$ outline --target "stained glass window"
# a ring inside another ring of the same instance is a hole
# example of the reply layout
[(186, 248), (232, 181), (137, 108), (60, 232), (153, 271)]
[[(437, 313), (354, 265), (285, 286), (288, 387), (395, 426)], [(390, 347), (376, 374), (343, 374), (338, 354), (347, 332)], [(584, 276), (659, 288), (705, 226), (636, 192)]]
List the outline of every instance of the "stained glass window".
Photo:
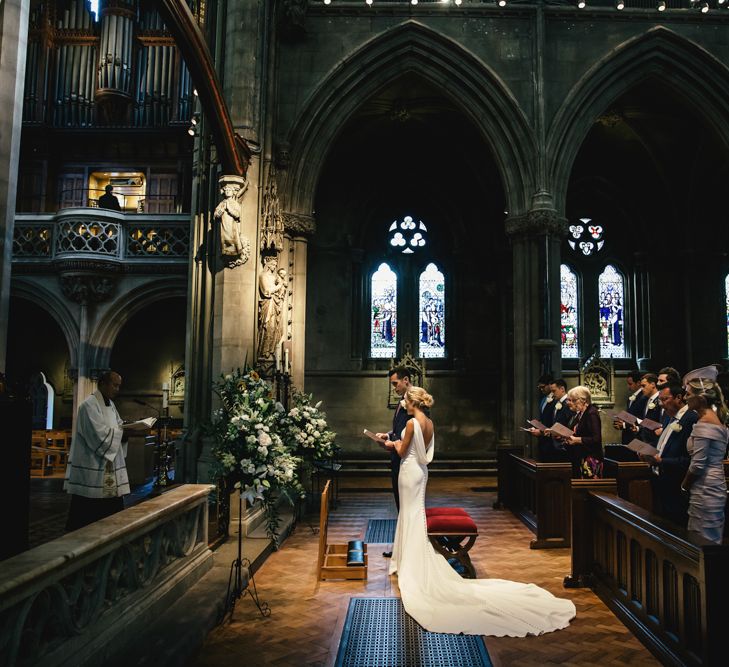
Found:
[(424, 358), (445, 358), (445, 293), (444, 274), (431, 262), (419, 276), (419, 357)]
[(410, 216), (405, 216), (402, 221), (393, 221), (389, 228), (390, 235), (389, 240), (390, 245), (396, 248), (401, 248), (402, 254), (413, 254), (417, 249), (426, 245), (427, 229), (426, 225), (421, 221), (416, 221)]
[(371, 358), (386, 358), (395, 356), (397, 348), (397, 276), (386, 263), (382, 263), (372, 276), (371, 283)]
[(579, 358), (578, 327), (578, 287), (576, 274), (566, 265), (561, 264), (561, 300), (560, 304), (561, 324), (561, 349), (563, 358)]
[(606, 357), (623, 358), (627, 356), (624, 334), (624, 318), (625, 290), (624, 279), (621, 273), (612, 265), (607, 265), (605, 269), (600, 275), (598, 281), (600, 340), (600, 355)]
[(727, 323), (726, 321), (727, 327), (727, 346), (728, 344), (727, 350), (729, 355), (729, 275), (726, 276), (725, 283), (725, 291), (726, 309)]
[(576, 222), (569, 225), (568, 245), (575, 251), (585, 256), (592, 255), (600, 251), (604, 245), (604, 230), (602, 226), (596, 223), (590, 218), (581, 218)]

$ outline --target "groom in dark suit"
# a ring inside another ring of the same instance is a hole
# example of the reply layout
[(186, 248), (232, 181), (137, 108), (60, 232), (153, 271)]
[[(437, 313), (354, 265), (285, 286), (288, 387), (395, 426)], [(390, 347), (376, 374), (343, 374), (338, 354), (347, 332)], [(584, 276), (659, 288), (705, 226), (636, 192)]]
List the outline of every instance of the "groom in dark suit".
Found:
[[(396, 408), (393, 418), (392, 430), (387, 433), (376, 433), (378, 437), (386, 441), (383, 447), (390, 452), (391, 480), (396, 507), (399, 512), (399, 500), (398, 481), (401, 459), (392, 443), (401, 438), (401, 434), (407, 423), (409, 416), (405, 407), (403, 397), (411, 385), (410, 378), (410, 371), (401, 365), (391, 370), (388, 375), (391, 387), (401, 399)], [(391, 557), (391, 552), (386, 552), (382, 555), (386, 557)]]
[(687, 526), (688, 516), (688, 497), (681, 493), (681, 484), (691, 461), (687, 449), (687, 441), (698, 418), (697, 413), (688, 409), (685, 399), (685, 390), (679, 383), (658, 385), (660, 399), (666, 413), (663, 423), (663, 430), (657, 442), (658, 453), (654, 456), (640, 456), (645, 461), (652, 464), (654, 475), (652, 481), (654, 493), (659, 505), (654, 511), (683, 527)]

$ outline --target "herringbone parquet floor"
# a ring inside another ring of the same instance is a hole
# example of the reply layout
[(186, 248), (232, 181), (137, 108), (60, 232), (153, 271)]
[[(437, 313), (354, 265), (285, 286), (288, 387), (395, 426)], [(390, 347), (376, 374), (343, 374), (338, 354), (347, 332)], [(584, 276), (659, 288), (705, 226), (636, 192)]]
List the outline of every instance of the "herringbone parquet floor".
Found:
[[(471, 553), (479, 577), (491, 577), (533, 582), (559, 596), (572, 598), (577, 608), (577, 616), (568, 629), (538, 637), (516, 638), (486, 638), (486, 644), (495, 666), (514, 667), (555, 664), (571, 666), (608, 665), (657, 666), (655, 659), (590, 590), (564, 590), (561, 579), (569, 570), (569, 550), (529, 550), (532, 535), (510, 512), (492, 510), (495, 493), (483, 490), (491, 480), (477, 477), (432, 477), (428, 485), (427, 506), (458, 505), (467, 509), (478, 525), (480, 536)], [(278, 552), (271, 555), (256, 575), (259, 593), (271, 606), (272, 616), (262, 619), (249, 599), (241, 599), (232, 623), (220, 626), (211, 632), (199, 654), (191, 660), (190, 665), (214, 667), (233, 665), (259, 666), (328, 667), (334, 663), (349, 599), (354, 596), (398, 596), (397, 579), (388, 577), (386, 560), (379, 545), (370, 546), (369, 579), (365, 582), (318, 582), (316, 570), (317, 538), (303, 521)], [(338, 509), (331, 513), (330, 542), (340, 542), (363, 537), (368, 519), (396, 517), (391, 494), (379, 490), (387, 481), (380, 479), (344, 479)]]

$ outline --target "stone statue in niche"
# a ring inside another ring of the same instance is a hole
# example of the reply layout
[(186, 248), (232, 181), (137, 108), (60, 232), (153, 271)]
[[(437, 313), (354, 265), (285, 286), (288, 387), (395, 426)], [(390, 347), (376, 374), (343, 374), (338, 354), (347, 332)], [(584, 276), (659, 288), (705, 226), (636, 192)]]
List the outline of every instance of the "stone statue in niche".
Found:
[(244, 178), (235, 176), (224, 176), (220, 178), (221, 194), (225, 197), (218, 205), (214, 212), (214, 219), (220, 222), (221, 255), (229, 267), (233, 267), (244, 264), (250, 257), (250, 241), (246, 238), (242, 237), (240, 232), (241, 216), (241, 207), (240, 200), (247, 189), (248, 183)]
[(270, 255), (263, 258), (263, 269), (259, 277), (258, 340), (257, 355), (259, 359), (266, 359), (274, 355), (277, 346), (283, 336), (283, 307), (287, 290), (287, 271), (283, 268), (278, 268), (278, 258), (274, 255)]

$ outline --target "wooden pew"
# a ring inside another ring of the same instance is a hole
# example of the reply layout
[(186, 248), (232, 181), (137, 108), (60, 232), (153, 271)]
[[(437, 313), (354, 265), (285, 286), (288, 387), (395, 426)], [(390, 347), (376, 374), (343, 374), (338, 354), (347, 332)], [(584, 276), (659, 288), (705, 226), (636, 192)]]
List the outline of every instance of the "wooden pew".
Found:
[(566, 548), (570, 546), (570, 529), (571, 465), (567, 463), (540, 463), (510, 451), (499, 457), (499, 493), (498, 502), (512, 511), (536, 536), (530, 543), (530, 548)]
[(729, 545), (711, 544), (636, 505), (608, 493), (573, 487), (573, 524), (572, 573), (565, 581), (566, 586), (590, 585), (598, 595), (664, 665), (725, 665), (727, 661), (725, 639), (725, 621), (729, 616)]
[(617, 492), (618, 496), (651, 512), (655, 511), (654, 507), (651, 480), (653, 473), (649, 464), (639, 461), (621, 461), (605, 458), (603, 477), (615, 479), (617, 484)]

